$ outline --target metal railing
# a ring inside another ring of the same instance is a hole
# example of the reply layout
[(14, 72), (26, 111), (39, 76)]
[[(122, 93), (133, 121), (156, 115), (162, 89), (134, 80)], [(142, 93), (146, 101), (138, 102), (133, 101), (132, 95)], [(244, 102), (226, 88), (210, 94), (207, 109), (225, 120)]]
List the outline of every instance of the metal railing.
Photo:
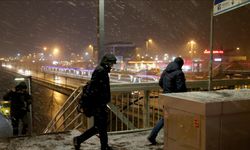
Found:
[[(111, 99), (111, 103), (108, 104), (110, 110), (109, 115), (109, 126), (108, 131), (120, 131), (138, 129), (148, 128), (154, 126), (156, 121), (158, 121), (162, 114), (162, 109), (158, 102), (161, 91), (160, 87), (158, 86), (158, 82), (151, 82), (147, 83), (111, 83), (111, 91), (112, 95)], [(91, 119), (87, 118), (80, 113), (78, 113), (76, 109), (78, 100), (81, 94), (81, 86), (74, 91), (48, 125), (44, 131), (44, 133), (55, 132), (69, 130), (73, 129), (86, 130), (92, 122)], [(250, 79), (232, 79), (228, 80), (213, 80), (213, 90), (226, 89), (235, 89), (250, 88)], [(208, 81), (187, 81), (187, 86), (189, 91), (207, 91)]]

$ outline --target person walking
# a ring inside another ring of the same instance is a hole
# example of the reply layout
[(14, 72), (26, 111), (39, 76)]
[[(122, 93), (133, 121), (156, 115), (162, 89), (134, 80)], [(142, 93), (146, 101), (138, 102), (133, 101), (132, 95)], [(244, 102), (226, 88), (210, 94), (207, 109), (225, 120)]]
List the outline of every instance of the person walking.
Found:
[(108, 118), (108, 110), (107, 105), (111, 100), (110, 84), (109, 80), (109, 76), (108, 74), (111, 70), (114, 64), (116, 64), (116, 57), (112, 54), (108, 53), (103, 56), (101, 61), (99, 65), (96, 67), (92, 75), (90, 83), (91, 87), (94, 91), (94, 96), (93, 100), (95, 105), (93, 111), (94, 123), (93, 127), (92, 127), (80, 135), (73, 138), (73, 142), (75, 149), (75, 150), (79, 150), (80, 148), (81, 143), (98, 133), (99, 133), (100, 142), (101, 146), (101, 150), (110, 150), (112, 149), (108, 144), (107, 126)]
[[(159, 84), (163, 90), (163, 93), (169, 93), (182, 92), (186, 92), (187, 90), (185, 80), (185, 76), (181, 68), (183, 68), (182, 67), (184, 63), (183, 59), (180, 57), (176, 57), (173, 62), (169, 63), (166, 68), (161, 75), (159, 82)], [(150, 134), (147, 138), (148, 140), (152, 145), (156, 145), (157, 143), (156, 138), (160, 130), (163, 128), (164, 124), (164, 119), (162, 116), (160, 119), (152, 130)]]
[(13, 134), (14, 136), (18, 136), (19, 134), (19, 126), (20, 120), (22, 123), (22, 127), (21, 134), (24, 135), (27, 133), (28, 129), (28, 119), (27, 112), (29, 112), (29, 106), (31, 103), (31, 96), (27, 91), (27, 87), (25, 82), (20, 82), (15, 88), (15, 90), (12, 90), (6, 93), (3, 97), (4, 100), (9, 101), (10, 101), (11, 105), (10, 108), (10, 112), (11, 122), (13, 129)]

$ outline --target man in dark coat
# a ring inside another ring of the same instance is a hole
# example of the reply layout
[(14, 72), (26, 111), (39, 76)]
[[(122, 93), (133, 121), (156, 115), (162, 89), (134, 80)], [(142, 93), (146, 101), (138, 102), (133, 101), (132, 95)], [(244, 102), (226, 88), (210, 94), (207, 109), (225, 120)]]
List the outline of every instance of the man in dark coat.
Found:
[(100, 63), (95, 69), (92, 75), (90, 83), (93, 90), (94, 90), (95, 96), (93, 99), (95, 101), (94, 103), (95, 105), (93, 117), (94, 117), (94, 126), (86, 131), (82, 134), (80, 136), (74, 137), (73, 141), (75, 149), (78, 150), (80, 149), (80, 144), (89, 138), (98, 133), (99, 133), (99, 135), (101, 146), (101, 150), (109, 150), (112, 148), (108, 146), (107, 126), (108, 114), (107, 102), (108, 103), (109, 103), (111, 99), (110, 87), (109, 76), (108, 74), (112, 68), (113, 64), (116, 64), (116, 57), (112, 54), (105, 54), (102, 59)]
[[(182, 67), (184, 63), (183, 59), (180, 57), (176, 57), (173, 62), (169, 63), (165, 70), (163, 72), (159, 81), (159, 84), (163, 90), (163, 93), (185, 92), (187, 91), (185, 80), (185, 76), (181, 68), (183, 68)], [(148, 139), (153, 145), (157, 144), (156, 139), (157, 136), (160, 130), (163, 126), (164, 125), (164, 121), (163, 116), (158, 122), (151, 132), (151, 133), (148, 138)]]
[(16, 136), (18, 135), (19, 131), (19, 122), (22, 121), (22, 128), (21, 132), (23, 136), (24, 135), (27, 133), (28, 128), (28, 124), (27, 113), (29, 110), (29, 108), (28, 108), (31, 103), (31, 97), (27, 91), (27, 87), (25, 83), (26, 82), (21, 82), (16, 86), (14, 91), (12, 90), (10, 91), (6, 94), (3, 97), (4, 100), (12, 102), (11, 103), (10, 112), (12, 127), (13, 125), (13, 135)]

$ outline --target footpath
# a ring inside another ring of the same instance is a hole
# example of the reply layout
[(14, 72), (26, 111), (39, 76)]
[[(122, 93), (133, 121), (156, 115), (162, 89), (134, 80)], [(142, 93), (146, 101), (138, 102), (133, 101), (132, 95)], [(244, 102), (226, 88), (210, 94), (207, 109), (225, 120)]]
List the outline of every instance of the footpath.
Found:
[[(23, 137), (4, 139), (0, 139), (0, 150), (74, 150), (74, 148), (72, 142), (72, 138), (75, 136), (80, 134), (81, 133), (77, 130), (67, 132), (54, 134), (41, 135), (28, 137)], [(150, 131), (151, 130), (146, 130), (148, 131), (141, 131), (129, 133), (121, 133), (109, 134), (109, 142), (111, 147), (115, 150), (162, 150), (164, 145), (163, 142), (163, 129), (159, 134), (157, 141), (160, 143), (156, 145), (151, 145), (147, 140), (147, 136), (149, 135)], [(94, 136), (81, 144), (81, 149), (84, 150), (99, 150), (100, 148), (99, 140), (97, 136)]]

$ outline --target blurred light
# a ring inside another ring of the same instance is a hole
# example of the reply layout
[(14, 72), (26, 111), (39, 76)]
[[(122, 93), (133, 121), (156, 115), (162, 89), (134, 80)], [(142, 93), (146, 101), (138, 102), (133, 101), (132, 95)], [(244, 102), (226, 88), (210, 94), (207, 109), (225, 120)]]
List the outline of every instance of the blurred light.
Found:
[(59, 49), (58, 48), (54, 48), (53, 53), (54, 57), (55, 56), (59, 54)]
[(55, 83), (59, 83), (60, 84), (62, 82), (60, 77), (59, 76), (55, 76), (55, 80), (54, 78), (55, 82)]
[(90, 43), (89, 48), (91, 48), (92, 50), (93, 47)]
[[(213, 54), (224, 54), (224, 51), (222, 50), (213, 50)], [(204, 54), (210, 54), (210, 51), (206, 49), (204, 52)]]
[(9, 113), (9, 109), (8, 111), (6, 108), (5, 113)]
[(7, 65), (6, 67), (10, 69), (12, 69), (12, 65)]
[(214, 61), (219, 62), (223, 61), (222, 60), (222, 58), (214, 58)]
[(191, 45), (196, 44), (195, 41), (191, 40), (190, 43)]
[(191, 70), (191, 66), (189, 65), (183, 65), (182, 68), (183, 71), (186, 71)]
[(19, 69), (18, 72), (20, 74), (24, 74), (24, 70), (23, 69)]
[(52, 64), (55, 65), (59, 64), (59, 62), (57, 61), (53, 61)]
[(29, 76), (31, 75), (31, 71), (29, 70), (25, 70), (24, 73), (24, 75)]
[(26, 79), (24, 78), (16, 78), (13, 80), (18, 81), (24, 81)]
[[(30, 76), (31, 75), (31, 71), (30, 70), (26, 70), (20, 69), (19, 68), (18, 73), (26, 76)], [(15, 80), (16, 80), (16, 79), (15, 78)], [(22, 79), (21, 78), (21, 80), (22, 80)]]

